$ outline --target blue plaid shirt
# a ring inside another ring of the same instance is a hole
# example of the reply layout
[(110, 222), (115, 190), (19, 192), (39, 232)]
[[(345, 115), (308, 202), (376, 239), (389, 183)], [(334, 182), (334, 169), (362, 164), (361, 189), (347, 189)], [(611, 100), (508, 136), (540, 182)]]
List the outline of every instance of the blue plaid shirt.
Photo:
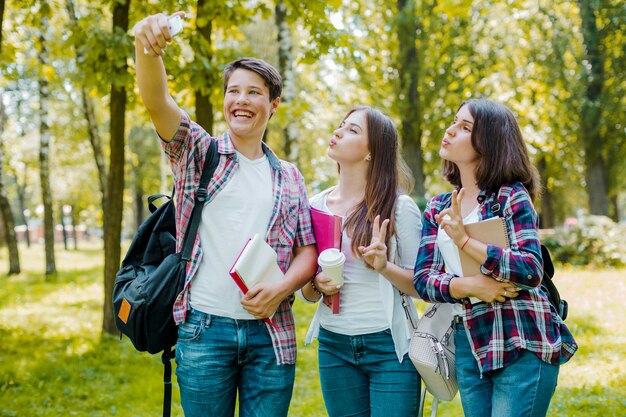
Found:
[(504, 249), (489, 244), (487, 261), (481, 266), (481, 272), (523, 288), (517, 297), (503, 302), (473, 304), (466, 299), (456, 299), (451, 296), (449, 290), (450, 281), (458, 276), (445, 272), (443, 257), (436, 243), (439, 226), (434, 216), (451, 205), (451, 193), (442, 194), (431, 199), (423, 213), (422, 237), (415, 268), (414, 284), (417, 291), (426, 302), (463, 303), (465, 328), (473, 351), (482, 373), (502, 368), (513, 362), (522, 349), (529, 350), (547, 363), (556, 364), (567, 362), (578, 348), (571, 333), (548, 300), (543, 290), (539, 287), (543, 273), (543, 264), (538, 233), (538, 217), (527, 191), (521, 183), (510, 183), (502, 186), (499, 193), (481, 192), (478, 201), (482, 201), (479, 212), (479, 220), (496, 216), (490, 208), (498, 202), (501, 206), (509, 237), (510, 248)]

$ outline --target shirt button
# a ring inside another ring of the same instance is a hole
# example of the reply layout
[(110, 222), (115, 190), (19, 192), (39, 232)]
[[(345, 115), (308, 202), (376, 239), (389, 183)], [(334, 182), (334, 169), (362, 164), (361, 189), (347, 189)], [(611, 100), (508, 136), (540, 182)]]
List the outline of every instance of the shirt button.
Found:
[(532, 275), (527, 275), (527, 279), (530, 280), (532, 279)]

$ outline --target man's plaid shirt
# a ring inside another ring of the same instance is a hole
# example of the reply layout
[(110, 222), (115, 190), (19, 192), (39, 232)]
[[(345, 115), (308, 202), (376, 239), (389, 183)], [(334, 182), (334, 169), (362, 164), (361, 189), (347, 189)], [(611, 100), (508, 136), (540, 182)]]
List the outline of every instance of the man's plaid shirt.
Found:
[[(161, 142), (164, 150), (169, 159), (174, 178), (176, 197), (177, 250), (181, 249), (183, 238), (182, 231), (186, 230), (194, 204), (196, 189), (199, 183), (202, 169), (211, 139), (218, 141), (219, 164), (208, 186), (206, 203), (210, 203), (215, 196), (225, 185), (239, 166), (234, 147), (227, 133), (218, 138), (211, 138), (205, 130), (183, 113), (178, 131), (171, 142)], [(291, 262), (293, 248), (315, 243), (311, 224), (309, 206), (303, 177), (293, 164), (280, 160), (264, 143), (263, 149), (270, 163), (272, 175), (273, 211), (265, 239), (276, 252), (279, 266), (283, 272), (287, 271)], [(281, 303), (272, 320), (277, 329), (267, 325), (273, 344), (278, 364), (294, 364), (296, 359), (296, 345), (295, 326), (291, 307), (293, 296)], [(174, 305), (173, 314), (176, 324), (184, 323), (189, 305), (189, 290), (191, 280), (197, 271), (203, 254), (198, 233), (195, 240), (191, 261), (188, 265), (185, 285)]]
[(481, 192), (477, 200), (482, 201), (479, 213), (480, 221), (495, 216), (491, 207), (500, 203), (508, 232), (510, 248), (504, 249), (489, 244), (487, 261), (481, 266), (482, 273), (513, 284), (522, 288), (518, 296), (503, 303), (479, 303), (474, 305), (466, 299), (461, 300), (453, 298), (449, 291), (450, 281), (457, 276), (445, 272), (443, 259), (436, 242), (439, 227), (434, 215), (451, 206), (451, 193), (442, 194), (431, 199), (423, 213), (422, 237), (416, 262), (414, 282), (417, 291), (425, 301), (432, 302), (463, 303), (465, 328), (474, 354), (482, 373), (505, 367), (515, 360), (521, 349), (530, 350), (546, 363), (557, 364), (566, 362), (578, 348), (573, 336), (549, 302), (545, 293), (539, 287), (543, 273), (543, 264), (538, 233), (538, 217), (527, 191), (521, 183), (510, 183), (502, 186), (498, 194), (491, 192)]

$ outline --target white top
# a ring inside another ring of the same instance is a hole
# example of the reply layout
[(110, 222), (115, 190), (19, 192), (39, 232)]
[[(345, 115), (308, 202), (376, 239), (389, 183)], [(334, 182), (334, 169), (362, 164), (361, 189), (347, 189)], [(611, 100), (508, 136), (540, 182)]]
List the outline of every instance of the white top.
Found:
[[(350, 268), (344, 269), (344, 285), (341, 290), (340, 314), (334, 316), (323, 302), (319, 304), (306, 336), (305, 344), (309, 344), (318, 335), (320, 325), (329, 330), (351, 335), (369, 333), (390, 328), (399, 362), (409, 350), (410, 326), (406, 318), (400, 291), (391, 284), (384, 276), (366, 268), (362, 260), (354, 259), (351, 253), (349, 241), (344, 233), (342, 247), (344, 254), (352, 259)], [(420, 211), (413, 200), (409, 196), (399, 195), (396, 205), (396, 236), (390, 240), (392, 260), (396, 258), (395, 254), (398, 253), (398, 265), (403, 268), (413, 270), (417, 255), (422, 228)], [(310, 203), (313, 208), (327, 211), (326, 200), (331, 188), (311, 197)], [(412, 313), (417, 316), (414, 305), (409, 303)], [(365, 330), (360, 332), (351, 331), (353, 327)], [(308, 302), (299, 291), (299, 297)], [(360, 297), (365, 301), (361, 304)]]
[[(459, 249), (442, 227), (438, 228), (437, 244), (444, 261), (446, 272), (462, 277), (463, 277)], [(479, 221), (478, 212), (479, 205), (476, 205), (472, 211), (463, 219), (463, 224), (467, 224), (474, 223)], [(463, 315), (464, 311), (461, 304), (453, 304), (454, 314), (457, 315)], [(447, 214), (443, 219), (448, 219), (450, 218)]]
[(199, 231), (204, 254), (196, 274), (191, 283), (190, 296), (190, 304), (192, 308), (210, 314), (237, 319), (255, 319), (241, 306), (240, 301), (243, 295), (228, 272), (248, 239), (256, 234), (265, 237), (273, 209), (271, 168), (266, 156), (251, 161), (240, 153), (236, 152), (238, 166), (230, 179), (210, 203), (204, 206)]

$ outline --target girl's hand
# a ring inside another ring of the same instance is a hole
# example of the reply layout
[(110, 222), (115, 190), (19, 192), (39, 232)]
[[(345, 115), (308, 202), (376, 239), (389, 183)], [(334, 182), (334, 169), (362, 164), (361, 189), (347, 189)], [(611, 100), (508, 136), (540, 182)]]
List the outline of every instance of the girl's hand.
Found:
[(498, 281), (491, 277), (481, 274), (453, 279), (451, 282), (451, 295), (455, 298), (461, 298), (474, 297), (478, 298), (482, 301), (489, 303), (498, 302), (503, 303), (508, 299), (517, 297), (519, 289), (512, 284)]
[(439, 213), (435, 215), (435, 219), (457, 246), (461, 247), (468, 237), (463, 224), (463, 220), (460, 207), (464, 193), (464, 189), (461, 189), (457, 196), (457, 190), (453, 190), (451, 200), (451, 207), (443, 210)]
[(359, 246), (358, 250), (361, 252), (361, 256), (365, 263), (381, 274), (386, 269), (387, 265), (387, 248), (385, 241), (389, 219), (385, 219), (380, 226), (380, 217), (378, 214), (374, 220), (372, 232), (372, 239), (370, 245), (366, 247)]
[(325, 295), (333, 295), (339, 292), (341, 286), (332, 283), (332, 279), (324, 274), (325, 273), (321, 272), (316, 275), (314, 279), (315, 287), (321, 292)]

